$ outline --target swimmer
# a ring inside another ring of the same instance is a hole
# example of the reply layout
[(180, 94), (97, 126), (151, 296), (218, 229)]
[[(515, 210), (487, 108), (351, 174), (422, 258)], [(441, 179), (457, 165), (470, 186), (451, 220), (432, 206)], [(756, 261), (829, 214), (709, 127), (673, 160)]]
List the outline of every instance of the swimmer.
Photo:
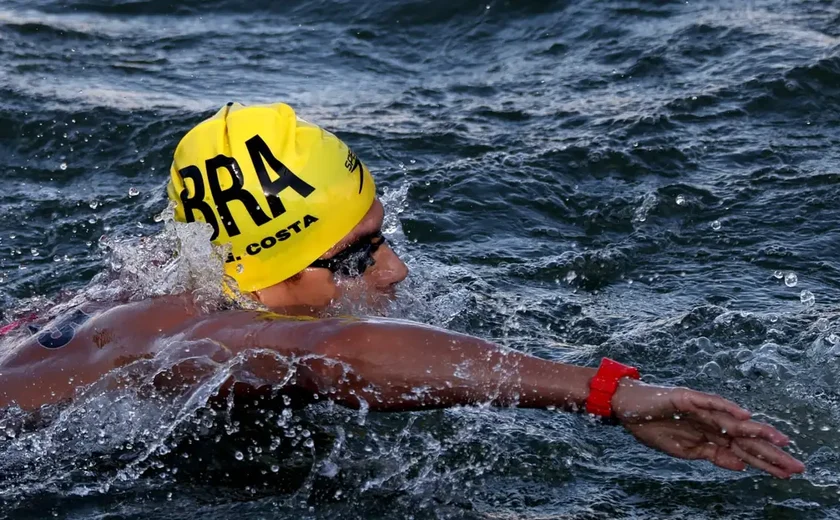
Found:
[(790, 439), (770, 425), (751, 420), (749, 412), (722, 397), (678, 387), (667, 387), (641, 383), (637, 369), (605, 358), (598, 368), (570, 365), (531, 356), (473, 337), (411, 322), (380, 319), (315, 318), (337, 300), (352, 300), (372, 304), (394, 297), (394, 288), (409, 272), (382, 234), (384, 211), (369, 170), (355, 154), (333, 134), (300, 119), (287, 104), (252, 106), (229, 104), (186, 134), (176, 148), (167, 192), (176, 205), (176, 219), (188, 222), (203, 221), (213, 228), (213, 243), (230, 246), (225, 269), (237, 287), (227, 289), (230, 294), (240, 291), (271, 311), (232, 310), (204, 313), (190, 293), (124, 304), (82, 306), (27, 336), (23, 334), (0, 354), (0, 407), (18, 406), (28, 411), (72, 399), (80, 389), (106, 378), (118, 368), (162, 357), (173, 362), (167, 376), (154, 378), (158, 386), (195, 384), (214, 363), (239, 362), (229, 378), (219, 384), (216, 399), (253, 398), (287, 391), (305, 402), (325, 397), (347, 407), (393, 412), (485, 404), (585, 412), (622, 426), (642, 444), (679, 458), (707, 460), (723, 468), (743, 471), (748, 465), (783, 479), (804, 471), (804, 465), (783, 450)]

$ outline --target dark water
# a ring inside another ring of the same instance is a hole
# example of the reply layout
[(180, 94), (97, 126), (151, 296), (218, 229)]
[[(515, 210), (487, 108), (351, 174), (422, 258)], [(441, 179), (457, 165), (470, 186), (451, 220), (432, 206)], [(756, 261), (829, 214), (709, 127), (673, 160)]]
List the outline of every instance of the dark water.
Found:
[[(595, 426), (584, 418), (541, 411), (457, 410), (400, 415), (362, 414), (321, 405), (285, 417), (248, 410), (215, 416), (184, 404), (91, 393), (74, 406), (39, 419), (11, 413), (0, 421), (8, 433), (0, 445), (0, 515), (9, 518), (736, 518), (840, 518), (840, 465), (837, 376), (840, 369), (840, 253), (837, 206), (840, 192), (840, 3), (827, 1), (691, 2), (387, 1), (2, 0), (0, 6), (0, 302), (8, 316), (82, 290), (114, 260), (98, 242), (158, 234), (170, 156), (180, 135), (224, 102), (289, 102), (302, 116), (337, 132), (372, 166), (390, 215), (388, 231), (414, 270), (395, 314), (464, 331), (554, 359), (593, 364), (603, 354), (639, 365), (650, 381), (688, 385), (734, 398), (792, 436), (794, 453), (809, 465), (804, 477), (782, 482), (753, 473), (724, 472), (704, 463), (677, 462), (639, 446), (620, 430)], [(121, 260), (142, 265), (147, 254), (124, 245)]]

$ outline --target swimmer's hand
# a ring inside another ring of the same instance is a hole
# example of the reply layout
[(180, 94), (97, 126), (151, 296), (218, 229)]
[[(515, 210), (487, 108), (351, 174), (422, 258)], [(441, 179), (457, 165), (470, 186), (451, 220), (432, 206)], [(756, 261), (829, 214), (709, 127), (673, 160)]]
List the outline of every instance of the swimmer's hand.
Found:
[(804, 464), (782, 450), (789, 442), (789, 438), (770, 425), (750, 420), (750, 412), (719, 396), (681, 388), (652, 386), (625, 378), (621, 381), (612, 401), (614, 413), (622, 425), (643, 444), (679, 458), (707, 460), (723, 468), (742, 472), (748, 465), (780, 478), (787, 478), (805, 470)]

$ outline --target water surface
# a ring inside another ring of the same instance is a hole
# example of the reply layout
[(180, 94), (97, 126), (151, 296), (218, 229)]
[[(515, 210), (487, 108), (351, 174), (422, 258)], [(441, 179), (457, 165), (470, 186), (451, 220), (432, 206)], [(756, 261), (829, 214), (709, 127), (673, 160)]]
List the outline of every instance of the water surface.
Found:
[[(138, 295), (172, 288), (146, 265), (173, 244), (159, 220), (172, 151), (182, 133), (226, 102), (289, 102), (304, 116), (344, 138), (373, 170), (390, 215), (386, 229), (413, 271), (392, 314), (475, 334), (550, 359), (592, 364), (605, 355), (638, 365), (649, 381), (690, 386), (736, 399), (793, 437), (792, 451), (809, 465), (805, 476), (788, 481), (673, 460), (638, 445), (626, 434), (579, 417), (541, 411), (466, 409), (394, 415), (362, 414), (323, 404), (293, 413), (246, 411), (214, 415), (184, 399), (156, 401), (89, 390), (75, 405), (34, 418), (8, 411), (0, 422), (8, 437), (0, 442), (0, 515), (9, 518), (422, 518), (828, 518), (840, 516), (840, 466), (837, 375), (840, 364), (840, 252), (836, 205), (840, 195), (840, 8), (836, 2), (771, 0), (750, 2), (692, 1), (322, 1), (4, 0), (0, 5), (0, 263), (0, 300), (7, 319), (28, 308), (45, 308), (89, 288), (94, 275), (118, 269), (110, 288)], [(183, 255), (202, 257), (201, 240), (187, 241)]]

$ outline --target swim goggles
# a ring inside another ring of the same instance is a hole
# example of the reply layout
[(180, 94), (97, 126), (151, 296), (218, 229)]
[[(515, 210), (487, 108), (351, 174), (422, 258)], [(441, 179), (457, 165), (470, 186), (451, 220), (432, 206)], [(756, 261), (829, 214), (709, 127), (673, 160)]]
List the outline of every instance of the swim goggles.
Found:
[(373, 255), (382, 245), (387, 244), (387, 240), (380, 231), (360, 238), (344, 249), (329, 259), (317, 259), (311, 263), (309, 267), (329, 269), (332, 273), (348, 277), (359, 277), (364, 274), (367, 268), (376, 264)]

